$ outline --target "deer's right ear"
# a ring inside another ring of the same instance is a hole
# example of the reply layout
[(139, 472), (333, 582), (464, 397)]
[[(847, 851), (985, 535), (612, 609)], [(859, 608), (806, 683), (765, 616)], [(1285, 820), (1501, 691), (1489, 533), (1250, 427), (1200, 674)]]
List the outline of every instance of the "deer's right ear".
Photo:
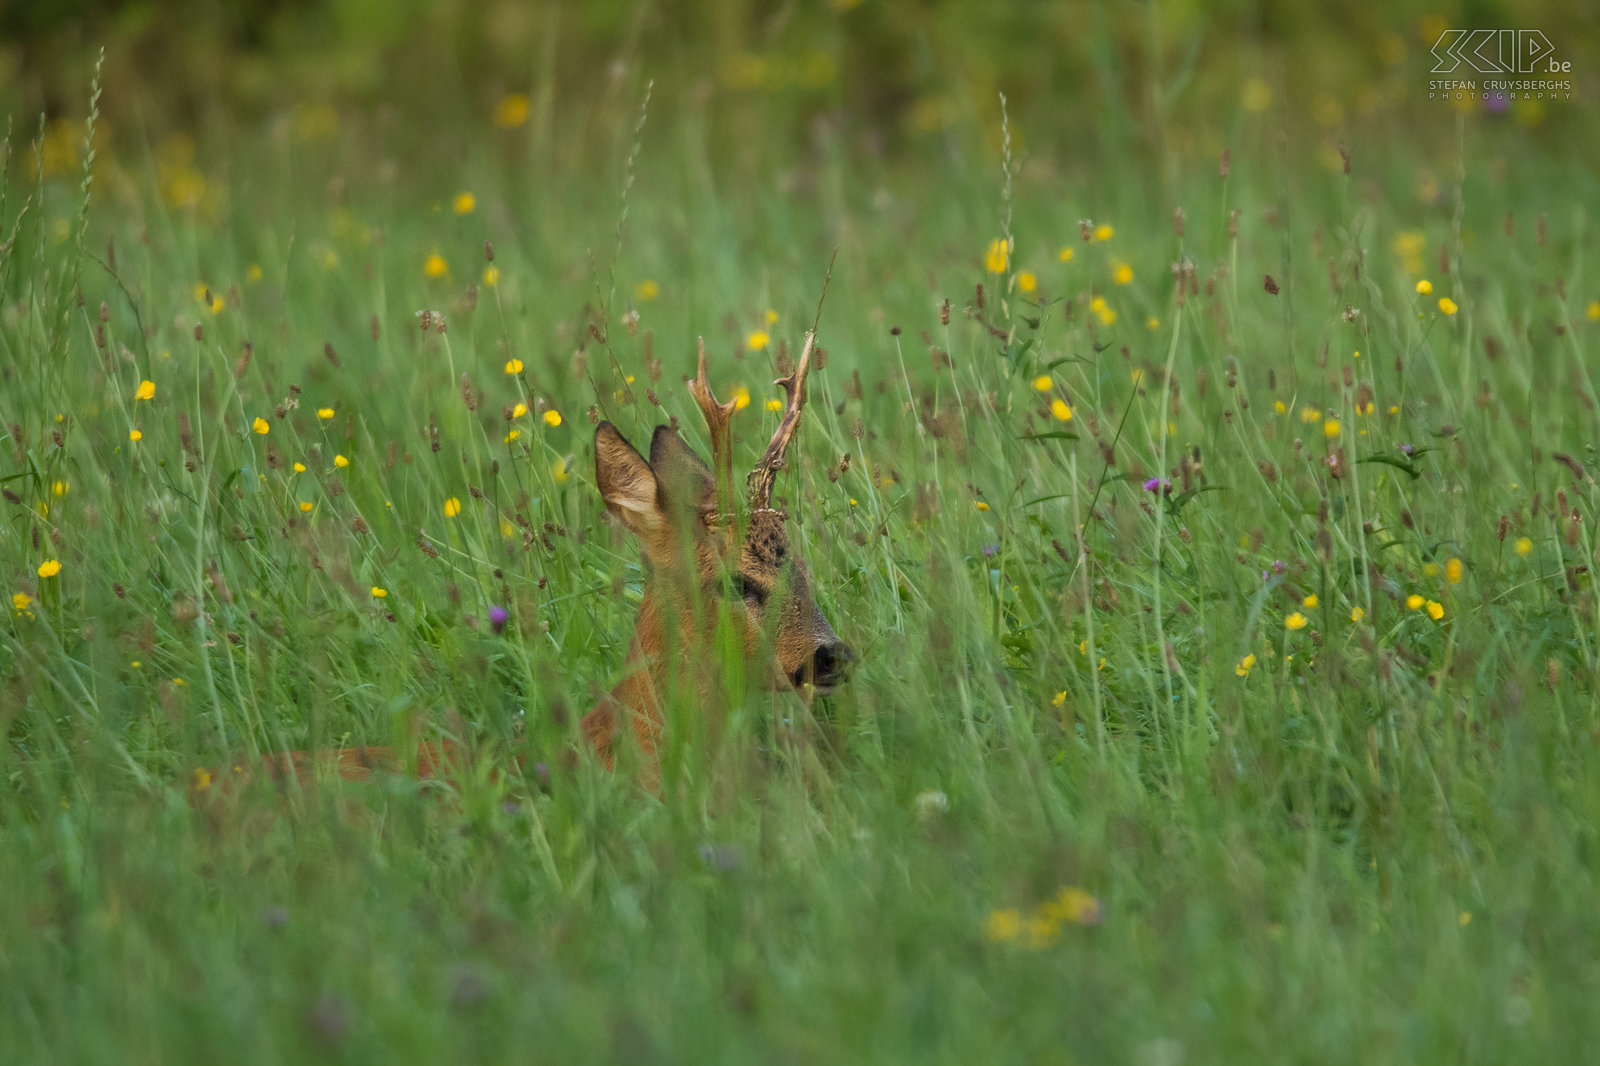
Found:
[(596, 471), (597, 484), (606, 506), (632, 532), (641, 539), (648, 551), (655, 548), (665, 526), (657, 480), (648, 462), (627, 442), (610, 422), (602, 420), (597, 427), (595, 437)]

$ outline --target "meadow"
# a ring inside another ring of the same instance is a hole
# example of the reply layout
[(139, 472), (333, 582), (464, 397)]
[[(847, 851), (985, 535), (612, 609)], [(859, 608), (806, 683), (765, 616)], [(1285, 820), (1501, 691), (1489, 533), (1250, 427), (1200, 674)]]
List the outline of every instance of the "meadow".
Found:
[[(9, 598), (0, 651), (0, 1062), (358, 1061), (885, 1062), (1579, 1062), (1599, 1038), (1600, 623), (1595, 598), (1600, 299), (1592, 148), (1548, 133), (1591, 104), (1497, 109), (1424, 103), (1413, 35), (1386, 91), (1315, 97), (1267, 76), (1153, 84), (1173, 106), (1090, 119), (1038, 97), (1006, 107), (988, 82), (913, 103), (885, 141), (806, 102), (841, 74), (815, 55), (722, 62), (709, 84), (629, 69), (573, 114), (536, 86), (448, 92), (430, 111), (301, 100), (181, 121), (101, 92), (91, 57), (70, 110), (11, 122), (0, 211), (0, 568)], [(607, 517), (594, 486), (593, 426), (607, 418), (638, 445), (671, 418), (704, 453), (704, 424), (684, 385), (703, 335), (719, 390), (738, 397), (736, 464), (747, 469), (775, 424), (776, 378), (817, 315), (824, 361), (777, 492), (822, 611), (861, 657), (852, 682), (810, 707), (730, 678), (730, 738), (719, 752), (678, 745), (661, 798), (587, 761), (563, 771), (580, 716), (619, 678), (645, 576), (637, 544)], [(270, 751), (415, 741), (457, 739), (476, 754), (456, 780), (225, 789), (215, 776)]]

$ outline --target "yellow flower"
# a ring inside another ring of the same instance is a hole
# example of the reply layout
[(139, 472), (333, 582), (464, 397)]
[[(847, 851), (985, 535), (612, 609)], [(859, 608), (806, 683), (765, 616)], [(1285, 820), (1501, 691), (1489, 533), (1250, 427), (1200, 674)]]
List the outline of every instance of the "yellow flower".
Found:
[(1022, 271), (1017, 276), (1017, 286), (1020, 291), (1025, 294), (1031, 294), (1037, 290), (1037, 278), (1032, 272)]
[(308, 501), (301, 501), (299, 504), (299, 508), (302, 513), (309, 513), (314, 509), (314, 504)]
[(1002, 274), (1007, 270), (1011, 245), (1005, 238), (995, 238), (989, 245), (985, 255), (985, 265), (988, 272), (995, 274)]
[(1432, 293), (1433, 289), (1431, 281), (1427, 279), (1422, 279), (1416, 282), (1415, 291), (1421, 295), (1428, 295)]
[(55, 576), (61, 572), (62, 564), (57, 560), (45, 560), (37, 569), (38, 576), (42, 578), (47, 578)]
[(858, 506), (858, 501), (854, 498), (849, 498), (849, 506), (854, 507)]
[(453, 496), (446, 499), (443, 506), (443, 511), (446, 517), (454, 517), (460, 514), (461, 508), (461, 504), (458, 498)]
[(1373, 409), (1373, 402), (1369, 400), (1362, 402), (1358, 402), (1355, 406), (1356, 413), (1360, 415), (1369, 415)]
[(751, 400), (748, 388), (743, 385), (735, 385), (733, 392), (733, 400), (736, 410), (742, 410), (750, 404)]
[(423, 267), (424, 275), (431, 279), (441, 278), (448, 273), (448, 262), (437, 252), (432, 252), (425, 260)]
[(513, 93), (502, 97), (496, 105), (494, 112), (494, 124), (502, 128), (509, 129), (520, 127), (527, 122), (530, 112), (530, 99), (526, 94)]
[(1422, 608), (1426, 601), (1421, 595), (1415, 594), (1411, 594), (1406, 599), (1405, 604), (1408, 609), (1415, 610)]
[(1058, 253), (1058, 261), (1063, 262), (1068, 262), (1072, 260), (1075, 254), (1075, 250), (1069, 246), (1062, 246)]
[(52, 494), (59, 497), (66, 495), (70, 488), (69, 483), (63, 480), (56, 480), (52, 485)]
[(1350, 616), (1351, 623), (1358, 623), (1363, 620), (1365, 613), (1363, 608), (1359, 606), (1354, 606), (1351, 611)]
[(1438, 303), (1439, 311), (1448, 316), (1456, 314), (1458, 310), (1458, 306), (1453, 300), (1448, 297), (1441, 297)]
[(1447, 581), (1451, 584), (1459, 584), (1462, 579), (1462, 572), (1463, 564), (1459, 558), (1452, 557), (1445, 563), (1445, 574)]
[(209, 788), (211, 783), (212, 777), (208, 770), (201, 768), (196, 768), (193, 772), (193, 788), (197, 791), (203, 791)]
[(345, 468), (349, 466), (349, 460), (341, 454), (336, 454), (333, 461), (335, 466), (338, 468)]
[(387, 598), (388, 592), (384, 587), (374, 586), (370, 589), (372, 597), (379, 599)]
[(326, 421), (335, 418), (335, 409), (331, 407), (324, 407), (318, 409), (316, 413), (319, 419)]
[(1335, 419), (1328, 419), (1324, 424), (1323, 429), (1326, 437), (1331, 439), (1339, 436), (1341, 431), (1341, 424), (1339, 420)]
[(292, 466), (293, 471), (296, 473), (304, 473), (307, 469), (303, 463), (296, 461)]
[(1322, 412), (1318, 409), (1310, 406), (1304, 406), (1300, 412), (1300, 418), (1302, 422), (1307, 424), (1321, 420), (1322, 416)]
[(1051, 412), (1053, 417), (1058, 421), (1065, 422), (1071, 421), (1073, 417), (1073, 412), (1070, 406), (1058, 397), (1051, 402)]
[(753, 351), (759, 351), (765, 349), (770, 342), (770, 338), (768, 333), (762, 330), (759, 330), (749, 333), (746, 339), (746, 346)]
[(1275, 412), (1281, 414), (1286, 413), (1287, 408), (1283, 401), (1277, 399), (1274, 403), (1274, 408)]
[(253, 431), (259, 435), (265, 435), (269, 433), (270, 429), (270, 424), (263, 418), (258, 416), (253, 420), (252, 427)]
[(1091, 894), (1079, 887), (1067, 886), (1052, 900), (1045, 903), (1040, 909), (1041, 914), (1049, 920), (1056, 922), (1064, 921), (1080, 925), (1097, 925), (1103, 916), (1100, 901)]
[(977, 510), (980, 512), (986, 512), (990, 510), (990, 506), (985, 502), (981, 500), (977, 500), (975, 505)]
[(1103, 224), (1094, 229), (1094, 240), (1099, 241), (1108, 241), (1112, 239), (1114, 235), (1114, 229), (1111, 225)]
[(1159, 318), (1152, 315), (1147, 318), (1146, 323), (1147, 329), (1153, 332), (1159, 329), (1161, 324)]
[(983, 933), (986, 939), (995, 942), (1005, 942), (1015, 940), (1022, 931), (1022, 920), (1020, 912), (1015, 908), (993, 910), (984, 923)]
[(519, 418), (526, 415), (528, 409), (526, 403), (519, 401), (514, 405), (512, 414), (513, 418)]
[(1525, 536), (1520, 538), (1515, 542), (1514, 549), (1519, 556), (1525, 557), (1529, 555), (1533, 549), (1533, 543), (1530, 538)]
[(193, 290), (195, 300), (206, 305), (213, 314), (220, 313), (225, 305), (221, 297), (214, 294), (208, 285), (202, 282), (195, 285)]
[(504, 363), (504, 370), (507, 375), (516, 375), (522, 373), (524, 365), (520, 359), (512, 358)]
[(1029, 918), (1026, 923), (1027, 945), (1030, 950), (1042, 950), (1051, 946), (1060, 938), (1060, 923), (1042, 913)]
[(784, 406), (783, 401), (776, 398), (770, 398), (766, 403), (766, 409), (771, 412), (778, 412), (782, 411)]
[(1441, 603), (1431, 600), (1426, 603), (1426, 611), (1432, 619), (1436, 621), (1441, 620), (1445, 612)]
[(520, 437), (521, 433), (520, 429), (512, 428), (507, 434), (504, 439), (504, 442), (508, 444), (514, 442)]
[(542, 417), (544, 422), (551, 427), (559, 427), (562, 423), (562, 417), (559, 412), (554, 409), (550, 409), (545, 411)]
[(1600, 301), (1592, 301), (1587, 305), (1586, 312), (1587, 318), (1591, 321), (1600, 321)]
[(1241, 96), (1241, 102), (1246, 110), (1257, 113), (1265, 112), (1271, 106), (1272, 96), (1271, 88), (1266, 81), (1258, 77), (1254, 77), (1245, 82)]
[(460, 215), (471, 214), (475, 209), (476, 203), (474, 194), (470, 192), (460, 192), (453, 200), (453, 210), (455, 214)]
[(1424, 576), (1429, 578), (1436, 577), (1439, 573), (1440, 568), (1438, 564), (1431, 561), (1423, 565), (1423, 572)]
[(27, 592), (18, 592), (13, 595), (12, 601), (14, 609), (19, 612), (27, 609), (34, 600)]
[(257, 282), (262, 280), (263, 274), (262, 266), (253, 263), (247, 268), (246, 277), (248, 282)]
[(1041, 375), (1036, 377), (1033, 383), (1035, 390), (1041, 392), (1049, 392), (1053, 386), (1053, 379), (1048, 375)]
[(153, 399), (155, 392), (155, 385), (152, 380), (142, 380), (135, 393), (136, 400), (145, 401)]
[(1291, 630), (1298, 630), (1305, 627), (1309, 622), (1300, 612), (1296, 611), (1287, 616), (1285, 620), (1286, 627)]
[(132, 442), (139, 442), (142, 438), (142, 432), (136, 428), (129, 431), (129, 440)]
[(503, 538), (510, 538), (514, 536), (516, 531), (511, 522), (502, 518), (500, 522), (500, 531)]
[(653, 301), (658, 298), (660, 289), (659, 284), (653, 280), (641, 280), (635, 288), (635, 300), (641, 302)]
[(1113, 279), (1115, 283), (1119, 285), (1127, 285), (1133, 280), (1134, 272), (1129, 264), (1117, 261), (1113, 262)]
[(1257, 660), (1255, 653), (1249, 653), (1240, 660), (1236, 665), (1235, 672), (1237, 677), (1248, 677)]
[(769, 326), (777, 323), (779, 316), (777, 312), (772, 309), (767, 309), (764, 316), (766, 322)]
[(551, 463), (551, 473), (554, 480), (558, 483), (565, 483), (569, 477), (566, 467), (565, 459), (559, 458)]
[(1061, 707), (1065, 705), (1067, 698), (1067, 692), (1064, 690), (1056, 693), (1051, 700), (1052, 706)]
[(1301, 605), (1307, 609), (1313, 609), (1318, 606), (1319, 600), (1317, 594), (1313, 593), (1304, 597)]
[(499, 269), (492, 265), (485, 267), (482, 273), (482, 281), (485, 287), (493, 287), (497, 285), (499, 274)]

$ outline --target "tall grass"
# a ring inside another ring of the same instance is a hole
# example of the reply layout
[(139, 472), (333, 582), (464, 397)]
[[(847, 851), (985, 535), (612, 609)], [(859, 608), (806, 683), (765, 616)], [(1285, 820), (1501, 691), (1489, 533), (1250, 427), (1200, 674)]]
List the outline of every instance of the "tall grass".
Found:
[[(45, 151), (16, 154), (4, 203), (4, 571), (14, 599), (0, 644), (0, 1058), (16, 1062), (523, 1059), (651, 1061), (1578, 1061), (1594, 1041), (1600, 631), (1594, 604), (1597, 320), (1592, 185), (1518, 129), (1464, 115), (1448, 162), (1395, 135), (1350, 136), (1348, 164), (1276, 144), (1292, 113), (1239, 111), (1228, 157), (1172, 146), (1156, 168), (1132, 148), (1081, 179), (1054, 157), (984, 151), (976, 124), (886, 163), (829, 136), (791, 164), (757, 168), (692, 120), (652, 137), (623, 124), (604, 181), (544, 169), (482, 115), (464, 119), (463, 162), (419, 161), (428, 131), (328, 130), (323, 114), (190, 153), (184, 142), (119, 143), (101, 182), (46, 175)], [(706, 451), (683, 379), (705, 334), (721, 389), (746, 388), (736, 460), (750, 465), (773, 425), (770, 381), (805, 329), (831, 251), (839, 250), (806, 420), (778, 487), (823, 610), (863, 657), (853, 683), (815, 710), (839, 745), (786, 746), (762, 723), (801, 714), (790, 696), (739, 692), (733, 759), (696, 753), (685, 701), (666, 803), (588, 764), (551, 785), (507, 771), (512, 751), (558, 766), (580, 716), (618, 676), (645, 573), (592, 487), (592, 422), (609, 417), (637, 442), (672, 417)], [(196, 775), (270, 750), (409, 741), (420, 735), (467, 740), (482, 758), (451, 787), (403, 778), (195, 804)]]

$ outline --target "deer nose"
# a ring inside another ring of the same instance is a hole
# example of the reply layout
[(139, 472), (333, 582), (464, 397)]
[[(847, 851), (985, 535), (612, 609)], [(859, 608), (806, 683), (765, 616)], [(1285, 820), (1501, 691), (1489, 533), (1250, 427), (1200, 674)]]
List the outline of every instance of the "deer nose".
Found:
[(857, 658), (848, 646), (842, 642), (835, 641), (818, 647), (813, 656), (812, 667), (813, 683), (822, 688), (830, 687), (847, 680), (849, 673)]

